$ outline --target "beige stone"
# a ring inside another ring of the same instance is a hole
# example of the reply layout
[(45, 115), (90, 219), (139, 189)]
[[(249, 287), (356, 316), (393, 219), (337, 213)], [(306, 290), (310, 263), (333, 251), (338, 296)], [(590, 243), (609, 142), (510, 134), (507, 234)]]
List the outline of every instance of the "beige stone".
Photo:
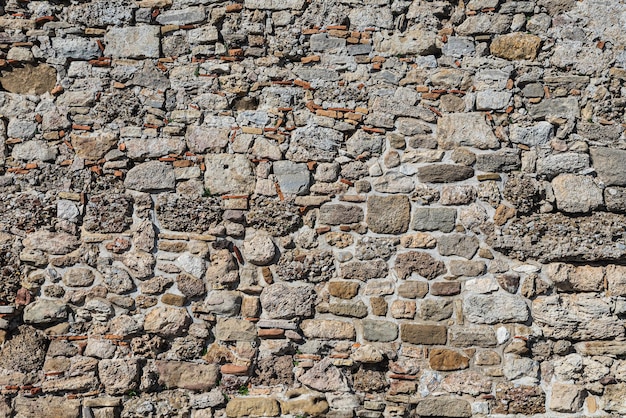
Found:
[(491, 42), (490, 49), (492, 55), (509, 60), (534, 60), (537, 56), (541, 40), (538, 36), (518, 32), (504, 35), (498, 36)]

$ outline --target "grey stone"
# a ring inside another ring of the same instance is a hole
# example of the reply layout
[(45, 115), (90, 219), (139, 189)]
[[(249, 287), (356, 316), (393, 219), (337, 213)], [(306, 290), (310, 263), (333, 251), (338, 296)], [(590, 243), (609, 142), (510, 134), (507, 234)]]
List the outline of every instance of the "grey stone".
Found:
[(95, 39), (70, 35), (64, 38), (56, 37), (52, 38), (52, 48), (58, 57), (66, 59), (88, 60), (97, 58), (102, 54)]
[(236, 154), (207, 154), (205, 158), (206, 169), (204, 178), (205, 186), (212, 194), (236, 194), (253, 194), (256, 182), (253, 171), (252, 165), (244, 155)]
[(30, 324), (48, 324), (66, 320), (68, 316), (67, 305), (61, 301), (55, 300), (40, 299), (25, 307), (23, 317), (24, 322)]
[(534, 125), (528, 127), (524, 127), (517, 125), (512, 125), (510, 129), (510, 138), (511, 142), (531, 146), (535, 146), (547, 144), (553, 136), (553, 127), (551, 123), (542, 121)]
[(626, 166), (623, 161), (626, 161), (626, 150), (621, 150), (612, 148), (596, 147), (591, 147), (590, 151), (592, 163), (594, 168), (605, 185), (610, 186), (626, 186)]
[(472, 258), (478, 249), (479, 245), (478, 239), (474, 236), (469, 236), (462, 234), (450, 234), (448, 235), (442, 235), (438, 240), (438, 250), (440, 254), (444, 256), (457, 255), (468, 259)]
[(420, 231), (434, 231), (451, 232), (455, 227), (457, 212), (455, 208), (441, 208), (419, 207), (414, 210), (411, 226), (412, 229)]
[(491, 153), (479, 154), (478, 153), (475, 168), (476, 170), (486, 172), (508, 172), (518, 170), (521, 165), (521, 161), (518, 150), (507, 148)]
[(450, 36), (447, 41), (444, 45), (442, 49), (443, 53), (448, 56), (452, 56), (458, 58), (469, 55), (473, 55), (475, 51), (475, 47), (474, 42), (471, 38), (467, 38), (455, 36)]
[(181, 9), (163, 11), (157, 16), (156, 21), (162, 25), (187, 25), (202, 22), (206, 17), (205, 11), (203, 6), (188, 7)]
[(244, 0), (244, 8), (255, 9), (280, 10), (285, 10), (289, 9), (294, 10), (301, 10), (304, 5), (305, 0)]
[(325, 359), (319, 362), (300, 377), (298, 379), (301, 383), (318, 391), (323, 392), (348, 392), (350, 389), (346, 378), (340, 370), (332, 364), (332, 360), (330, 357), (326, 357)]
[(35, 122), (22, 120), (18, 119), (11, 119), (7, 126), (7, 136), (10, 138), (31, 139), (35, 134), (37, 129), (37, 125)]
[(292, 133), (292, 138), (286, 156), (289, 160), (297, 162), (319, 161), (322, 162), (332, 162), (337, 154), (337, 150), (341, 142), (343, 142), (343, 133), (329, 128), (309, 125), (304, 127), (295, 129)]
[(289, 161), (277, 161), (273, 163), (273, 171), (278, 181), (281, 191), (286, 194), (304, 195), (308, 194), (311, 181), (311, 175), (306, 163), (296, 163)]
[(379, 342), (390, 342), (396, 340), (398, 336), (398, 326), (392, 322), (367, 319), (365, 319), (361, 322), (363, 329), (363, 338), (368, 341)]
[(466, 295), (463, 301), (463, 313), (469, 322), (481, 324), (492, 324), (504, 322), (525, 322), (529, 317), (529, 309), (522, 297), (501, 293), (491, 294), (492, 295), (474, 294)]
[(57, 149), (49, 146), (46, 142), (38, 140), (30, 140), (14, 145), (11, 153), (12, 157), (18, 160), (29, 161), (35, 161), (50, 162), (55, 160), (58, 154)]
[(374, 49), (376, 52), (383, 53), (395, 56), (400, 55), (428, 55), (436, 52), (436, 34), (430, 31), (416, 30), (409, 30), (401, 34), (393, 33), (390, 37), (383, 36), (381, 32), (376, 32), (374, 36)]
[(475, 147), (481, 149), (494, 149), (499, 147), (499, 142), (492, 130), (485, 120), (485, 116), (481, 113), (476, 112), (474, 113), (459, 113), (445, 114), (437, 120), (437, 139), (440, 147), (444, 149), (452, 149), (461, 146)]
[(176, 180), (173, 167), (167, 163), (156, 161), (150, 161), (138, 165), (129, 170), (126, 176), (124, 183), (127, 188), (147, 192), (156, 192), (161, 191), (174, 190)]
[(512, 93), (505, 91), (492, 91), (488, 90), (478, 92), (476, 96), (476, 110), (504, 110), (507, 106), (512, 96)]
[(462, 181), (470, 178), (474, 176), (474, 170), (470, 167), (462, 165), (448, 164), (433, 164), (424, 166), (418, 168), (418, 176), (420, 181), (426, 183), (446, 183)]
[(106, 45), (105, 51), (105, 55), (115, 58), (158, 58), (160, 54), (160, 30), (158, 26), (146, 25), (141, 26), (129, 27), (114, 27), (109, 29), (106, 34), (104, 41)]
[[(336, 81), (340, 79), (340, 76), (338, 72), (334, 70), (321, 68), (298, 68), (294, 70), (294, 71), (300, 78), (309, 81), (323, 80), (324, 81)], [(335, 40), (346, 41), (340, 38), (334, 38), (333, 41)]]
[(388, 270), (387, 263), (383, 260), (372, 260), (367, 262), (353, 261), (342, 265), (340, 270), (341, 276), (345, 279), (357, 279), (363, 281), (378, 278), (383, 278), (387, 276)]
[(264, 232), (258, 232), (250, 239), (245, 239), (243, 246), (243, 252), (246, 260), (255, 265), (265, 265), (270, 263), (274, 258), (276, 254), (276, 248), (272, 240), (268, 234)]
[(537, 160), (536, 170), (537, 174), (542, 175), (550, 179), (562, 173), (575, 173), (583, 170), (589, 167), (589, 155), (587, 154), (571, 152), (564, 152), (566, 153), (552, 154)]
[(560, 117), (570, 119), (580, 118), (580, 109), (578, 99), (574, 97), (567, 98), (557, 98), (545, 100), (538, 104), (530, 106), (529, 111), (530, 117), (536, 120), (545, 119), (552, 117)]
[(220, 290), (215, 290), (210, 292), (204, 301), (201, 308), (195, 308), (203, 312), (225, 316), (235, 316), (239, 314), (241, 308), (242, 300), (240, 292)]
[(409, 193), (413, 191), (415, 187), (414, 179), (411, 177), (396, 171), (389, 171), (383, 175), (372, 180), (372, 185), (375, 191), (383, 193)]
[(585, 213), (596, 209), (603, 204), (603, 195), (602, 191), (593, 180), (591, 176), (585, 176), (570, 174), (561, 174), (552, 180), (552, 186), (558, 209), (568, 213)]
[(398, 254), (395, 261), (395, 269), (398, 275), (402, 279), (407, 279), (414, 273), (415, 273), (429, 280), (431, 280), (446, 272), (446, 268), (444, 263), (436, 259), (426, 252), (411, 251), (411, 252)]
[(406, 232), (409, 226), (411, 205), (407, 196), (369, 196), (367, 203), (367, 223), (370, 230), (375, 233), (388, 234), (398, 234)]
[(607, 187), (604, 191), (604, 200), (607, 210), (615, 212), (626, 212), (626, 187)]
[(316, 295), (312, 285), (302, 284), (294, 284), (276, 283), (265, 288), (261, 294), (260, 299), (264, 314), (273, 319), (289, 319), (297, 317), (310, 317), (314, 312), (314, 304), (316, 299)]
[(154, 362), (157, 370), (159, 383), (170, 389), (184, 389), (201, 392), (206, 392), (218, 385), (219, 371), (217, 364), (201, 364), (192, 362), (174, 361), (159, 361)]
[(101, 383), (104, 385), (105, 392), (110, 395), (121, 395), (138, 388), (139, 372), (139, 364), (137, 359), (103, 359), (98, 364), (98, 372)]
[(364, 219), (363, 209), (354, 205), (331, 204), (327, 204), (320, 207), (319, 218), (319, 222), (322, 224), (334, 225), (358, 223)]
[(496, 34), (506, 32), (510, 27), (512, 18), (508, 15), (480, 13), (476, 15), (467, 17), (464, 22), (456, 27), (456, 33), (462, 36), (488, 34)]
[(483, 274), (486, 269), (486, 264), (482, 261), (473, 261), (455, 260), (451, 260), (449, 264), (450, 274), (457, 276), (475, 277)]
[(346, 142), (346, 148), (349, 155), (356, 157), (367, 152), (374, 155), (377, 155), (381, 153), (383, 146), (384, 137), (381, 135), (369, 134), (359, 129), (355, 134), (350, 137)]

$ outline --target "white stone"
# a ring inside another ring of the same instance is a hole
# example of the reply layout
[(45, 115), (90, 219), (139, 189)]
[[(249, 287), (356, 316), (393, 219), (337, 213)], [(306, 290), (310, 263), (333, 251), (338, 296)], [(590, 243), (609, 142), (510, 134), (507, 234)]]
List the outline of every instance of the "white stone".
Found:
[(266, 265), (272, 261), (276, 254), (276, 247), (268, 234), (262, 232), (258, 232), (250, 239), (244, 241), (243, 248), (244, 258), (251, 263), (257, 265)]
[(502, 326), (497, 328), (496, 333), (496, 337), (499, 345), (500, 344), (504, 344), (510, 337), (510, 333), (507, 329), (507, 328)]

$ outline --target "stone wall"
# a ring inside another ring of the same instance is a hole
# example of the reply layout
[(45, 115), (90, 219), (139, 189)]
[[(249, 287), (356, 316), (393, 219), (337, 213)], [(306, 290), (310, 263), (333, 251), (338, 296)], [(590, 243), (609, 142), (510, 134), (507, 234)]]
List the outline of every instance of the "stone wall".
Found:
[(626, 144), (623, 133), (626, 90), (626, 5), (617, 0), (473, 0), (465, 1), (389, 0), (107, 0), (37, 1), (0, 1), (0, 416), (61, 418), (302, 416), (357, 417), (625, 416), (626, 412)]

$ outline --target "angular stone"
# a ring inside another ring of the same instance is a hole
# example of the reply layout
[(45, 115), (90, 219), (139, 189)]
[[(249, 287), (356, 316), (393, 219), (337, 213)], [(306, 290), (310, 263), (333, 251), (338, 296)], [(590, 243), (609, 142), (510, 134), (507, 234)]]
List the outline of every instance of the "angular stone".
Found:
[(354, 297), (358, 294), (359, 284), (355, 282), (341, 281), (332, 281), (328, 283), (328, 291), (331, 296), (337, 297), (343, 299), (350, 299)]
[(431, 284), (430, 289), (430, 293), (434, 296), (450, 296), (459, 294), (461, 290), (461, 286), (460, 282), (436, 282)]
[(63, 282), (66, 286), (73, 287), (84, 287), (91, 286), (95, 279), (95, 274), (91, 269), (79, 267), (74, 267), (69, 269), (64, 273), (63, 278)]
[(518, 170), (521, 165), (521, 160), (518, 151), (507, 148), (494, 152), (495, 153), (479, 154), (477, 157), (475, 168), (477, 171), (490, 172), (508, 172)]
[(606, 282), (606, 287), (607, 295), (616, 296), (626, 296), (626, 266), (618, 265), (608, 265), (606, 268), (606, 274), (605, 278)]
[(470, 236), (462, 234), (451, 234), (447, 235), (442, 235), (438, 240), (438, 253), (444, 256), (457, 255), (467, 259), (471, 259), (479, 248), (479, 240), (474, 236)]
[(341, 371), (333, 365), (332, 358), (326, 357), (298, 378), (301, 383), (305, 385), (321, 392), (346, 392), (350, 390), (347, 380)]
[(161, 361), (157, 360), (155, 364), (158, 375), (159, 383), (163, 384), (169, 389), (174, 389), (176, 388), (189, 390), (206, 392), (217, 386), (219, 375), (219, 370), (217, 364), (202, 364), (189, 362), (175, 361)]
[(243, 194), (253, 194), (256, 182), (251, 164), (245, 156), (240, 154), (207, 154), (205, 158), (206, 169), (204, 181), (206, 189), (212, 194), (216, 195), (227, 194), (232, 194), (236, 195)]
[(429, 287), (427, 282), (414, 280), (408, 280), (401, 283), (397, 286), (398, 294), (399, 296), (410, 299), (423, 298), (428, 292)]
[(476, 110), (504, 110), (507, 106), (512, 96), (512, 93), (505, 91), (501, 91), (485, 90), (477, 93), (476, 98)]
[(547, 272), (548, 276), (555, 284), (558, 289), (562, 291), (587, 292), (601, 292), (604, 288), (604, 270), (602, 267), (584, 266), (578, 266), (562, 263), (553, 263), (547, 266)]
[(496, 402), (492, 412), (498, 414), (521, 414), (525, 415), (540, 414), (545, 413), (545, 404), (546, 398), (545, 394), (541, 388), (537, 386), (530, 386), (514, 384), (506, 382), (501, 382), (496, 385)]
[(96, 161), (100, 159), (117, 144), (117, 135), (109, 132), (85, 132), (87, 133), (73, 134), (70, 136), (72, 145), (76, 153), (76, 155), (82, 158)]
[(562, 174), (553, 179), (552, 185), (558, 209), (568, 213), (586, 213), (598, 208), (603, 202), (603, 192), (597, 185), (590, 176), (585, 176), (570, 174)]
[(344, 39), (334, 37), (330, 37), (325, 33), (312, 34), (310, 38), (310, 43), (311, 51), (322, 51), (336, 49), (345, 47), (346, 43)]
[(529, 116), (535, 120), (546, 119), (553, 117), (571, 119), (580, 118), (580, 109), (578, 99), (575, 97), (569, 97), (565, 98), (556, 98), (545, 100), (538, 104), (529, 107)]
[[(541, 214), (520, 217), (511, 221), (503, 228), (502, 233), (494, 236), (493, 248), (515, 258), (522, 260), (533, 258), (540, 262), (559, 261), (583, 261), (618, 260), (626, 257), (626, 239), (621, 237), (626, 219), (625, 215), (602, 212), (597, 212), (587, 216), (570, 217), (559, 213)], [(543, 231), (539, 235), (536, 231)]]
[(203, 6), (188, 7), (181, 9), (163, 11), (157, 16), (156, 21), (162, 25), (188, 25), (201, 22), (207, 17)]
[(434, 248), (436, 245), (436, 239), (432, 235), (425, 233), (415, 233), (417, 234), (403, 235), (401, 238), (401, 245), (406, 248)]
[(226, 128), (211, 127), (202, 125), (203, 126), (195, 126), (193, 125), (188, 127), (185, 136), (187, 145), (190, 151), (196, 153), (200, 153), (200, 154), (209, 152), (214, 153), (221, 153), (229, 142), (230, 129)]
[(224, 316), (234, 316), (239, 314), (242, 302), (242, 298), (239, 292), (221, 290), (223, 291), (213, 291), (206, 297), (201, 307), (197, 308), (203, 312), (221, 315)]
[(486, 264), (482, 261), (471, 261), (455, 260), (451, 260), (449, 264), (449, 270), (450, 274), (457, 276), (475, 277), (481, 275), (486, 271)]
[(383, 260), (371, 260), (367, 262), (353, 261), (342, 265), (340, 272), (342, 278), (347, 279), (355, 279), (363, 281), (378, 278), (383, 278), (387, 276), (388, 272), (388, 268), (387, 263)]
[(510, 128), (510, 135), (509, 135), (511, 142), (531, 146), (535, 146), (547, 144), (553, 136), (553, 127), (551, 123), (545, 121), (541, 121), (534, 125), (527, 127), (522, 127), (518, 125), (512, 125)]
[(496, 13), (497, 14), (479, 13), (476, 15), (467, 17), (464, 22), (456, 27), (456, 33), (463, 36), (471, 35), (494, 34), (502, 33), (510, 29), (512, 17), (507, 15)]
[(320, 394), (314, 393), (309, 394), (305, 393), (300, 397), (291, 399), (280, 402), (281, 414), (290, 414), (294, 416), (309, 416), (313, 417), (318, 416), (324, 416), (329, 409), (329, 405), (324, 396)]
[(139, 364), (137, 359), (104, 359), (99, 361), (98, 366), (98, 373), (101, 383), (104, 385), (105, 391), (108, 395), (121, 395), (133, 390), (137, 389), (139, 377)]
[(443, 397), (432, 397), (421, 400), (417, 405), (415, 411), (419, 417), (448, 418), (468, 418), (472, 416), (472, 410), (469, 402), (465, 400), (441, 396)]
[(16, 396), (14, 403), (14, 415), (10, 414), (6, 416), (12, 416), (16, 418), (43, 417), (48, 416), (58, 418), (79, 418), (82, 416), (81, 411), (81, 399), (68, 399), (62, 396), (42, 397), (33, 397)]
[(172, 337), (181, 335), (188, 327), (192, 321), (189, 315), (185, 309), (166, 307), (156, 307), (147, 314), (144, 323), (144, 328), (146, 332), (154, 333), (166, 337)]
[(541, 41), (539, 37), (534, 35), (530, 35), (525, 33), (518, 32), (495, 37), (490, 45), (490, 51), (492, 55), (509, 60), (534, 60), (538, 53)]
[(276, 257), (276, 248), (272, 240), (268, 234), (264, 232), (258, 232), (250, 239), (245, 239), (243, 246), (243, 251), (245, 259), (249, 262), (255, 265), (260, 265), (260, 266), (269, 264)]
[(474, 170), (470, 167), (452, 164), (434, 164), (432, 165), (423, 166), (418, 168), (418, 176), (420, 181), (424, 183), (448, 183), (462, 181), (470, 178), (474, 176)]
[(375, 191), (382, 193), (411, 193), (415, 187), (415, 183), (412, 177), (396, 171), (388, 171), (383, 175), (372, 180), (372, 185)]
[(48, 341), (45, 334), (33, 327), (26, 325), (21, 325), (17, 330), (12, 332), (12, 336), (10, 340), (4, 342), (0, 351), (0, 370), (9, 371), (26, 374), (40, 372), (43, 366), (48, 346)]
[(476, 113), (457, 113), (445, 114), (437, 120), (437, 138), (439, 145), (442, 149), (452, 149), (463, 146), (473, 147), (481, 149), (492, 149), (499, 148), (499, 141), (496, 137), (486, 121), (483, 113), (474, 112)]
[(160, 54), (160, 27), (151, 25), (142, 25), (144, 26), (113, 27), (108, 30), (105, 36), (104, 41), (106, 47), (104, 53), (106, 56), (110, 56), (114, 58), (158, 58)]
[(353, 323), (334, 320), (309, 319), (303, 321), (301, 325), (302, 331), (306, 338), (311, 338), (331, 340), (354, 340), (356, 335)]
[(457, 210), (453, 208), (439, 208), (419, 207), (415, 209), (411, 225), (411, 229), (422, 231), (434, 231), (451, 232), (455, 228)]
[(138, 165), (129, 170), (124, 181), (126, 188), (145, 192), (174, 191), (176, 181), (173, 167), (169, 164), (157, 161), (150, 161)]
[(432, 321), (441, 321), (447, 319), (451, 317), (453, 313), (453, 305), (450, 300), (434, 299), (426, 299), (421, 302), (419, 308), (419, 315), (421, 319)]
[(58, 154), (57, 149), (49, 146), (46, 142), (38, 140), (30, 140), (14, 145), (11, 154), (14, 159), (25, 161), (32, 161), (53, 162), (56, 158)]
[(390, 342), (396, 340), (398, 336), (398, 326), (392, 322), (365, 319), (361, 322), (363, 330), (363, 338), (368, 341), (379, 342)]
[(574, 347), (577, 353), (587, 356), (622, 356), (626, 354), (626, 342), (622, 341), (587, 341), (574, 344)]
[(450, 336), (449, 341), (452, 346), (459, 347), (469, 347), (473, 346), (486, 347), (495, 347), (497, 343), (496, 335), (492, 327), (486, 326), (471, 326), (466, 325), (462, 326), (455, 326), (450, 328)]
[(53, 300), (40, 299), (26, 306), (23, 313), (23, 319), (25, 323), (32, 324), (48, 324), (66, 320), (68, 317), (67, 305), (61, 301)]
[(409, 226), (411, 205), (407, 196), (369, 196), (367, 203), (367, 217), (366, 221), (370, 230), (375, 233), (386, 234), (400, 234), (406, 232)]
[(343, 302), (331, 303), (328, 306), (328, 312), (334, 315), (338, 316), (351, 317), (362, 318), (368, 315), (368, 311), (367, 306), (361, 301), (341, 301)]
[(469, 357), (455, 350), (440, 348), (434, 348), (429, 351), (429, 364), (431, 369), (441, 371), (449, 371), (465, 369), (469, 367)]
[(434, 32), (419, 30), (409, 30), (401, 34), (395, 33), (389, 37), (384, 37), (381, 33), (376, 33), (374, 37), (374, 50), (383, 53), (394, 56), (399, 55), (429, 55), (435, 52), (436, 35)]
[(562, 173), (575, 173), (587, 169), (589, 166), (589, 156), (583, 153), (565, 152), (564, 153), (552, 154), (537, 160), (536, 169), (537, 173), (550, 179)]
[(463, 313), (469, 322), (481, 324), (493, 324), (503, 322), (525, 322), (529, 317), (529, 309), (522, 297), (499, 293), (491, 295), (474, 294), (466, 295), (463, 301)]
[(400, 325), (400, 339), (404, 342), (421, 345), (445, 345), (447, 340), (447, 329), (445, 326), (435, 325), (425, 325), (410, 323), (404, 323)]
[(476, 198), (476, 189), (474, 186), (458, 185), (453, 185), (451, 186), (443, 186), (441, 191), (441, 195), (439, 203), (445, 206), (456, 205), (465, 205), (473, 202)]
[(61, 232), (51, 232), (43, 229), (30, 234), (23, 240), (23, 244), (25, 247), (43, 251), (53, 255), (64, 255), (69, 253), (80, 246), (80, 241), (76, 236)]
[(626, 186), (626, 168), (624, 164), (626, 160), (626, 150), (614, 149), (615, 148), (593, 147), (590, 150), (591, 160), (594, 168), (605, 185), (609, 186), (613, 185), (620, 186)]
[(304, 7), (305, 0), (244, 0), (244, 7), (247, 9), (256, 9), (279, 10), (300, 10)]
[(308, 194), (311, 181), (311, 174), (306, 164), (304, 163), (296, 163), (286, 160), (282, 161), (275, 161), (273, 164), (273, 172), (277, 179), (282, 192), (286, 194), (304, 195)]
[(626, 187), (606, 187), (604, 190), (604, 202), (607, 210), (614, 212), (626, 212)]
[(549, 408), (554, 411), (566, 413), (569, 412), (573, 413), (579, 411), (583, 404), (585, 391), (581, 386), (570, 384), (556, 382), (552, 384), (551, 398), (550, 396)]
[(56, 54), (57, 57), (65, 60), (89, 60), (98, 58), (102, 53), (97, 43), (87, 37), (83, 37), (70, 34), (64, 37), (51, 37), (52, 48)]
[(319, 223), (323, 224), (332, 225), (349, 224), (361, 222), (364, 218), (363, 209), (357, 206), (352, 205), (332, 204), (327, 204), (320, 207), (319, 218)]
[(289, 319), (297, 317), (309, 317), (313, 315), (316, 296), (315, 290), (312, 285), (302, 284), (297, 284), (275, 283), (263, 289), (260, 299), (264, 314), (273, 319)]
[(9, 71), (3, 72), (0, 78), (0, 83), (3, 89), (9, 92), (17, 94), (26, 94), (41, 95), (53, 89), (57, 82), (57, 72), (53, 67), (42, 64), (37, 66), (33, 66), (26, 63), (23, 67), (16, 67)]
[(332, 162), (337, 154), (338, 145), (343, 142), (343, 134), (333, 129), (311, 125), (308, 125), (304, 127), (295, 129), (292, 133), (292, 136), (286, 156), (290, 161), (301, 162), (315, 161), (322, 162)]
[(429, 253), (414, 251), (400, 254), (396, 257), (395, 268), (398, 275), (401, 279), (407, 279), (414, 272), (423, 277), (429, 280), (433, 279), (447, 271), (444, 263), (434, 258)]
[(556, 339), (567, 338), (571, 340), (590, 340), (613, 339), (624, 335), (624, 329), (619, 319), (612, 312), (610, 298), (601, 298), (591, 294), (559, 294), (561, 295), (540, 296), (532, 302), (532, 316), (535, 323), (541, 327), (545, 337)]
[(217, 340), (229, 342), (242, 341), (255, 341), (257, 334), (254, 324), (246, 320), (231, 318), (218, 318), (217, 324), (214, 331)]

